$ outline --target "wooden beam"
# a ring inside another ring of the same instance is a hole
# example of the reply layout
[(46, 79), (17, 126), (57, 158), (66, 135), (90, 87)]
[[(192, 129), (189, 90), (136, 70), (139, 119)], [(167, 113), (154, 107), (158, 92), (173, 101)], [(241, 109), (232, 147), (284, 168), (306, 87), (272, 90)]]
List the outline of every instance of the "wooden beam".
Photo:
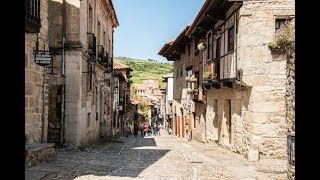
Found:
[(204, 14), (209, 18), (213, 20), (223, 20), (227, 17), (225, 15), (219, 14), (212, 14), (207, 12), (207, 13)]

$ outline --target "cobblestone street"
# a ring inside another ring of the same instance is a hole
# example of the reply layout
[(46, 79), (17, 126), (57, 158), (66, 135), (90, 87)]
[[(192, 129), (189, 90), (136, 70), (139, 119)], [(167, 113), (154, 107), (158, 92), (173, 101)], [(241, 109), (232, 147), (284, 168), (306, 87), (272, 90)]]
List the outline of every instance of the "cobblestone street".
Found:
[(152, 136), (144, 138), (140, 136), (136, 138), (132, 135), (127, 138), (121, 137), (116, 141), (108, 143), (100, 143), (82, 151), (76, 150), (56, 149), (56, 159), (51, 162), (44, 162), (32, 167), (26, 167), (25, 172), (25, 179), (33, 180), (40, 179), (125, 179), (194, 179), (286, 179), (286, 160), (261, 160), (258, 162), (250, 162), (239, 155), (230, 152), (221, 148), (192, 141), (186, 141), (176, 137), (170, 136), (162, 129), (161, 136)]

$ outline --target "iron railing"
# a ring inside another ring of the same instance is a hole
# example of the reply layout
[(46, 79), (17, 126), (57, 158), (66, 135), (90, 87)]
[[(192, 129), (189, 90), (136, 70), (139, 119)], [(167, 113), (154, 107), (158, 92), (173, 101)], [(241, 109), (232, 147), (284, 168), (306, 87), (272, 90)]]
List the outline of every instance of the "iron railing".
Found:
[(287, 139), (288, 153), (288, 160), (290, 164), (295, 165), (295, 133), (290, 133), (287, 135)]
[(88, 37), (88, 54), (93, 57), (95, 58), (96, 56), (96, 38), (94, 34), (92, 33), (87, 33)]
[(98, 45), (98, 62), (103, 65), (106, 63), (104, 63), (106, 54), (105, 53), (104, 47), (102, 45)]
[(237, 77), (237, 72), (236, 61), (234, 53), (230, 53), (218, 58), (213, 58), (212, 60), (208, 61), (207, 62), (206, 66), (206, 71), (208, 71), (211, 73), (209, 77), (205, 79), (207, 79), (221, 81), (225, 80), (234, 79)]

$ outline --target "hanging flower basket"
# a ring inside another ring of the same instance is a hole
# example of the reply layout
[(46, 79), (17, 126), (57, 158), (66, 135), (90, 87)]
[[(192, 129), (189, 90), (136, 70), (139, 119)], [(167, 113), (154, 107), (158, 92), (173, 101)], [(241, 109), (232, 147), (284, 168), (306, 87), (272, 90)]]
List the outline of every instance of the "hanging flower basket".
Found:
[(206, 44), (202, 42), (203, 43), (198, 44), (197, 47), (198, 49), (202, 51), (206, 50)]
[(197, 82), (197, 78), (193, 75), (189, 77), (187, 77), (184, 79), (188, 82)]

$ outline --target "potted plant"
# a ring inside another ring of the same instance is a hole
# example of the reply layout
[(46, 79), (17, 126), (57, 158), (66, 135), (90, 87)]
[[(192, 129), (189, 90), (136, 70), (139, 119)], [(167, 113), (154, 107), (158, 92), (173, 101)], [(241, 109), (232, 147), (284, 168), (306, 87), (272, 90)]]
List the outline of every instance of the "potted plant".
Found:
[(197, 82), (197, 78), (193, 75), (189, 77), (186, 77), (186, 81), (191, 82)]
[(204, 51), (206, 49), (206, 45), (203, 41), (201, 44), (200, 42), (197, 46), (198, 49), (202, 51)]
[(198, 94), (199, 93), (199, 89), (197, 87), (195, 88), (194, 88), (192, 92), (195, 94)]
[(211, 74), (211, 71), (207, 70), (203, 73), (203, 79), (206, 79), (210, 78)]

